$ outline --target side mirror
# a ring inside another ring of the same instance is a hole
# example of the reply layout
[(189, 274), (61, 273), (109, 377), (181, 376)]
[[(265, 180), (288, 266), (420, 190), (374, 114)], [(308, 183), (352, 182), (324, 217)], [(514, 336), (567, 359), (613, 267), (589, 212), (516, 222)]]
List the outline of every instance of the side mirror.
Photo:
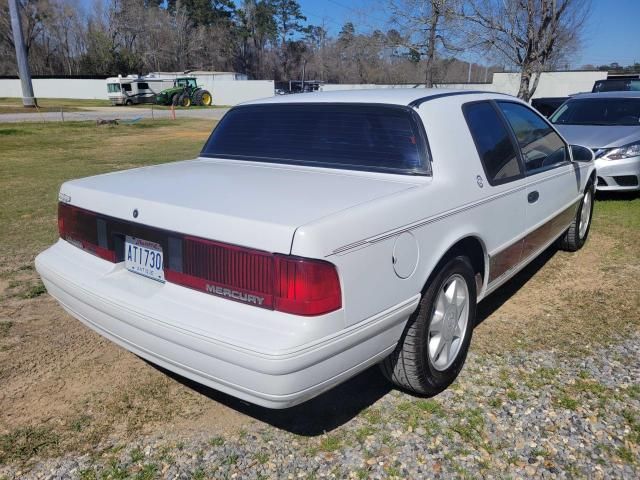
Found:
[(578, 162), (592, 162), (595, 158), (594, 152), (590, 148), (578, 145), (570, 145), (571, 152), (573, 161)]

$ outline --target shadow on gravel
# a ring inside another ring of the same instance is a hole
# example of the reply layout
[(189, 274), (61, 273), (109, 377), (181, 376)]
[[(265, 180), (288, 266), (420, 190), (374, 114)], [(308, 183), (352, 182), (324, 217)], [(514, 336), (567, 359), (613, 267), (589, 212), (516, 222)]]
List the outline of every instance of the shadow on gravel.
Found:
[[(392, 385), (384, 379), (377, 367), (372, 367), (353, 378), (323, 394), (300, 405), (282, 410), (274, 410), (254, 405), (197, 383), (155, 365), (149, 364), (187, 387), (213, 400), (275, 427), (301, 436), (316, 436), (333, 430), (346, 423), (392, 390)], [(527, 283), (559, 250), (553, 244), (542, 253), (520, 272), (479, 304), (477, 314), (477, 325), (482, 323), (505, 303)]]
[(189, 388), (219, 403), (280, 429), (302, 436), (316, 436), (333, 430), (346, 423), (392, 390), (392, 385), (384, 379), (377, 366), (372, 367), (340, 385), (300, 405), (282, 410), (269, 409), (252, 404), (187, 379), (151, 363), (147, 363)]
[[(342, 384), (300, 405), (282, 410), (274, 410), (254, 405), (192, 381), (148, 362), (152, 366), (189, 388), (221, 404), (280, 429), (302, 436), (316, 436), (336, 429), (356, 416), (392, 390), (393, 386), (383, 378), (376, 365)], [(482, 322), (507, 301), (534, 275), (538, 272), (557, 251), (556, 246), (551, 246), (508, 282), (478, 305), (477, 324)]]

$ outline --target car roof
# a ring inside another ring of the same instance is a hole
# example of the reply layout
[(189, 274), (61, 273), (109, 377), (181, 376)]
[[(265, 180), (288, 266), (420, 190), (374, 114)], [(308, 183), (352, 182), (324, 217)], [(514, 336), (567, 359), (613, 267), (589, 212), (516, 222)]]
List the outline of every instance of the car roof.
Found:
[(367, 89), (358, 89), (331, 91), (322, 91), (271, 97), (243, 103), (245, 105), (280, 103), (368, 103), (399, 105), (405, 106), (418, 103), (432, 99), (449, 97), (468, 94), (489, 94), (495, 98), (515, 98), (508, 95), (490, 92), (458, 89), (425, 88), (420, 87), (416, 88), (389, 88)]
[(570, 97), (569, 101), (576, 99), (601, 98), (640, 98), (640, 91), (610, 91), (608, 92), (583, 93), (576, 94)]

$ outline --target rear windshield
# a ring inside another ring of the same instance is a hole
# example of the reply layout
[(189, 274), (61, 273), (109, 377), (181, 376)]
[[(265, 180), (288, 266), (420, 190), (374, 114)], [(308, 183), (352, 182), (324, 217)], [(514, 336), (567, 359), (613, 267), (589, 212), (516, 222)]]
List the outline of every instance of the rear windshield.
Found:
[(228, 112), (213, 131), (202, 152), (202, 156), (282, 163), (411, 174), (429, 174), (425, 139), (415, 114), (409, 107), (386, 105), (342, 104), (263, 104), (236, 107)]
[(636, 126), (640, 126), (640, 98), (590, 98), (588, 99), (580, 99), (570, 100), (559, 108), (551, 117), (552, 123), (562, 125), (597, 125), (614, 126), (612, 125)]

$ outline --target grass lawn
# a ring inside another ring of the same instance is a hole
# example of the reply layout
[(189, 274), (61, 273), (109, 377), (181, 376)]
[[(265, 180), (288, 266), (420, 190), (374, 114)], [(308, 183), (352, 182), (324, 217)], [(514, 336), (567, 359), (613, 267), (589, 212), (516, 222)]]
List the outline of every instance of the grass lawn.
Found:
[[(79, 99), (51, 98), (38, 99), (38, 108), (41, 112), (56, 111), (60, 111), (61, 106), (66, 111), (78, 111), (82, 107), (110, 106), (112, 103), (108, 100), (95, 99), (91, 100)], [(32, 113), (38, 110), (24, 107), (21, 98), (16, 98), (0, 97), (0, 114), (5, 113)]]
[(95, 122), (75, 122), (36, 124), (0, 124), (0, 147), (2, 159), (0, 163), (0, 191), (5, 192), (0, 199), (0, 257), (12, 256), (33, 257), (37, 252), (56, 238), (56, 223), (57, 193), (60, 185), (66, 180), (115, 170), (196, 157), (213, 126), (211, 120), (181, 119), (175, 121), (167, 120), (151, 121), (147, 119), (132, 125), (104, 126), (96, 127)]

